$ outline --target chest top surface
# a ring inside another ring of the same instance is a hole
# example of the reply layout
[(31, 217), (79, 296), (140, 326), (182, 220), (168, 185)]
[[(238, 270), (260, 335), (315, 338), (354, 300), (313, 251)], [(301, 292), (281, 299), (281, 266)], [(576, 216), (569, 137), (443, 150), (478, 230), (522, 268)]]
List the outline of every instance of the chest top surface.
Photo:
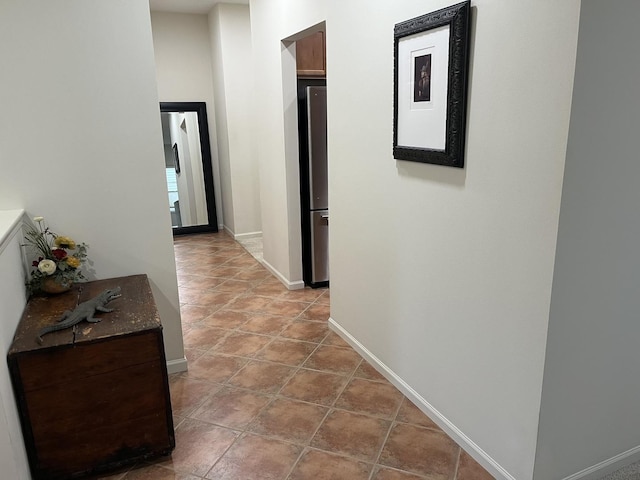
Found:
[[(70, 291), (55, 296), (45, 297), (33, 297), (28, 303), (17, 327), (13, 342), (9, 350), (8, 355), (63, 346), (70, 346), (117, 336), (133, 334), (162, 327), (148, 279), (146, 275), (135, 275), (89, 282), (75, 285)], [(57, 324), (65, 311), (71, 311), (78, 305), (97, 296), (106, 289), (112, 289), (120, 286), (121, 296), (109, 302), (106, 307), (114, 310), (108, 313), (95, 311), (93, 317), (101, 321), (92, 324), (83, 319), (73, 327), (49, 333), (42, 337), (42, 344), (38, 343), (37, 337), (40, 331), (45, 327)]]

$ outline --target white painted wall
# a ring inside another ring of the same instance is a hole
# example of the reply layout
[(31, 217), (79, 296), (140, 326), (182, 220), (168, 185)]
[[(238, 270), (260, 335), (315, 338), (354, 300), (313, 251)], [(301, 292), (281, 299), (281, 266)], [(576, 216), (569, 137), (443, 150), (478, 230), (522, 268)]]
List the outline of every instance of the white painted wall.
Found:
[(215, 106), (215, 119), (218, 155), (222, 188), (222, 206), (224, 217), (224, 228), (233, 234), (235, 230), (235, 220), (233, 198), (233, 187), (231, 179), (231, 168), (229, 150), (229, 132), (227, 118), (227, 109), (225, 93), (225, 85), (224, 68), (220, 22), (219, 8), (215, 8), (210, 11), (208, 18), (211, 43), (214, 94), (217, 100)]
[[(21, 244), (23, 237), (22, 226), (23, 210), (0, 210), (0, 284), (2, 288), (0, 292), (0, 355), (5, 359), (13, 339), (16, 328), (26, 304), (26, 291), (24, 283), (25, 275)], [(18, 480), (26, 480), (30, 478), (29, 471), (20, 424), (9, 372), (4, 361), (4, 367), (0, 369), (0, 463), (3, 477)]]
[(204, 181), (203, 162), (200, 144), (200, 134), (198, 124), (198, 114), (195, 112), (184, 112), (186, 135), (188, 144), (191, 167), (191, 173), (193, 180), (193, 191), (195, 210), (196, 224), (206, 224), (208, 220), (208, 216), (204, 186)]
[(536, 470), (536, 479), (561, 478), (623, 454), (622, 463), (640, 460), (640, 383), (638, 379), (640, 368), (640, 295), (640, 257), (637, 250), (640, 233), (640, 190), (637, 184), (640, 174), (639, 152), (640, 98), (637, 92), (640, 65), (635, 60), (640, 43), (637, 21), (640, 16), (640, 4), (633, 0), (606, 2), (583, 0), (582, 5), (575, 79), (551, 305)]
[(263, 101), (264, 96), (271, 95), (261, 88), (256, 91), (253, 79), (261, 74), (253, 67), (252, 56), (250, 14), (248, 5), (217, 4), (209, 14), (213, 58), (214, 84), (216, 100), (216, 123), (219, 143), (218, 147), (223, 183), (225, 210), (232, 218), (225, 217), (225, 227), (235, 236), (243, 236), (261, 231), (261, 213), (259, 179), (259, 166), (254, 144), (253, 131), (255, 104)]
[(185, 118), (183, 113), (173, 112), (169, 114), (169, 123), (171, 142), (177, 145), (180, 167), (180, 173), (176, 173), (176, 180), (178, 191), (179, 202), (181, 221), (182, 225), (189, 226), (198, 224), (195, 212), (194, 189), (194, 185), (192, 173), (192, 165), (188, 140), (186, 140), (186, 133), (182, 131), (181, 126)]
[(0, 206), (9, 209), (24, 209), (31, 215), (43, 215), (52, 229), (90, 244), (89, 255), (98, 279), (143, 273), (148, 275), (163, 324), (167, 359), (177, 368), (185, 368), (170, 217), (167, 207), (164, 162), (148, 2), (144, 0), (70, 0), (59, 2), (8, 0), (3, 3), (0, 18), (0, 57), (4, 65), (0, 72), (0, 102), (8, 113), (0, 118), (0, 173)]
[[(250, 4), (253, 57), (253, 68), (259, 74), (254, 80), (254, 89), (258, 96), (254, 103), (254, 115), (255, 142), (260, 172), (260, 189), (262, 210), (263, 256), (265, 264), (286, 284), (293, 287), (302, 283), (300, 222), (299, 173), (297, 143), (297, 126), (292, 121), (297, 115), (294, 44), (288, 41), (286, 47), (280, 42), (327, 19), (330, 5), (336, 11), (343, 9), (336, 4), (317, 0), (292, 1), (288, 0), (252, 0)], [(289, 134), (284, 137), (285, 123)], [(283, 77), (283, 70), (288, 74)]]
[(462, 170), (393, 160), (392, 153), (393, 77), (393, 24), (451, 4), (443, 0), (428, 0), (325, 2), (321, 0), (251, 0), (251, 14), (255, 69), (261, 73), (255, 89), (271, 92), (256, 104), (256, 135), (261, 171), (262, 217), (265, 259), (293, 280), (297, 272), (296, 259), (290, 256), (296, 218), (294, 186), (297, 172), (287, 153), (293, 151), (291, 136), (284, 137), (286, 111), (293, 108), (289, 74), (291, 58), (279, 41), (326, 19), (327, 59), (332, 319), (452, 425), (475, 456), (496, 473), (523, 480), (533, 477), (551, 286), (577, 38), (579, 2), (479, 0), (472, 3), (473, 17), (466, 168)]
[(220, 180), (220, 167), (218, 163), (215, 117), (211, 55), (208, 20), (206, 15), (155, 12), (151, 12), (154, 50), (159, 100), (163, 102), (205, 102), (207, 111), (214, 183), (214, 188), (218, 225), (222, 226), (224, 222), (222, 188)]

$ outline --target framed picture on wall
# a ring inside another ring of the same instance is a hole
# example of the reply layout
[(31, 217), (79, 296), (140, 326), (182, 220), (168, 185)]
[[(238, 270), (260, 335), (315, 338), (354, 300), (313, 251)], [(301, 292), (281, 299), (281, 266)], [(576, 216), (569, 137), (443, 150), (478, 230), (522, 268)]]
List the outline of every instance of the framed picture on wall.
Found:
[(177, 143), (174, 143), (172, 148), (173, 150), (173, 155), (175, 172), (176, 174), (180, 174), (181, 170), (180, 165), (178, 148)]
[(393, 154), (395, 159), (443, 165), (462, 168), (464, 164), (465, 131), (466, 123), (466, 103), (469, 55), (470, 1), (461, 3), (396, 24), (394, 31), (394, 127)]

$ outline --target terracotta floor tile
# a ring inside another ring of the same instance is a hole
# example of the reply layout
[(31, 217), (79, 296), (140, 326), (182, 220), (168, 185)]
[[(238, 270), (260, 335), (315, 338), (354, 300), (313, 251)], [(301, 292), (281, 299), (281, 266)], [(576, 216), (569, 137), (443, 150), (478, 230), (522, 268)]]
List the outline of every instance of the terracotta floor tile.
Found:
[(263, 308), (263, 311), (266, 313), (275, 314), (294, 317), (298, 315), (306, 309), (309, 305), (308, 303), (289, 301), (276, 299)]
[(445, 433), (406, 424), (395, 424), (391, 431), (379, 458), (378, 463), (420, 475), (424, 475), (434, 480), (452, 480), (455, 470), (460, 449)]
[(200, 477), (193, 476), (193, 475), (178, 473), (170, 469), (154, 465), (141, 465), (130, 471), (124, 476), (124, 480), (199, 480)]
[(322, 450), (357, 458), (363, 461), (374, 462), (386, 436), (391, 422), (382, 419), (335, 409), (327, 417), (311, 441), (311, 446)]
[(258, 261), (254, 257), (247, 253), (243, 249), (243, 253), (227, 261), (222, 265), (225, 267), (241, 267), (239, 268), (250, 266), (256, 263)]
[(372, 366), (364, 359), (356, 370), (354, 374), (355, 377), (362, 378), (369, 380), (376, 381), (387, 382), (386, 378), (381, 374)]
[(252, 357), (271, 341), (273, 337), (242, 332), (232, 332), (217, 344), (214, 349), (217, 353), (241, 356)]
[(185, 358), (187, 359), (188, 365), (189, 365), (205, 353), (206, 353), (206, 350), (202, 350), (197, 348), (185, 347)]
[(191, 416), (193, 418), (222, 426), (241, 430), (245, 428), (271, 400), (269, 397), (244, 390), (228, 388), (224, 388), (209, 397)]
[(227, 292), (232, 293), (239, 294), (243, 293), (251, 288), (251, 283), (243, 280), (239, 280), (235, 278), (229, 279), (218, 285), (215, 289), (218, 292)]
[(305, 341), (319, 343), (326, 337), (329, 332), (327, 325), (322, 323), (307, 321), (295, 320), (288, 325), (279, 335), (283, 337)]
[(173, 469), (179, 472), (202, 476), (206, 474), (238, 436), (237, 432), (193, 419), (185, 419), (175, 431), (176, 439), (176, 446), (170, 457), (162, 460), (159, 464)]
[(197, 301), (200, 297), (206, 290), (198, 288), (194, 288), (180, 287), (179, 290), (179, 298), (181, 303), (189, 304), (194, 305), (198, 305)]
[(226, 307), (231, 310), (253, 312), (262, 312), (265, 307), (270, 303), (271, 303), (272, 299), (264, 297), (254, 296), (245, 296), (243, 297), (239, 297), (229, 303)]
[(351, 348), (351, 346), (337, 334), (333, 331), (329, 330), (328, 334), (322, 342), (323, 344), (347, 348)]
[(407, 423), (437, 430), (441, 430), (436, 424), (407, 398), (405, 398), (399, 411), (396, 418), (397, 422)]
[(248, 360), (243, 358), (212, 353), (206, 353), (200, 357), (194, 362), (189, 365), (187, 374), (189, 378), (196, 378), (206, 380), (210, 382), (216, 382), (221, 383), (226, 381), (234, 375), (246, 364)]
[(229, 279), (233, 277), (242, 271), (242, 268), (235, 266), (225, 265), (221, 265), (223, 266), (216, 267), (212, 269), (212, 274)]
[(229, 310), (227, 308), (223, 308), (211, 314), (202, 320), (202, 324), (211, 327), (215, 327), (227, 329), (234, 329), (242, 325), (252, 318), (250, 314), (245, 312), (240, 312)]
[(296, 369), (285, 365), (258, 361), (251, 361), (233, 377), (228, 382), (229, 384), (241, 388), (251, 389), (257, 392), (272, 394), (278, 392)]
[(169, 384), (172, 409), (173, 414), (177, 416), (186, 416), (194, 411), (207, 399), (209, 395), (218, 391), (220, 387), (204, 381), (182, 377), (172, 378)]
[(272, 362), (281, 363), (292, 366), (298, 366), (302, 364), (316, 348), (317, 344), (286, 339), (276, 337), (273, 341), (263, 348), (256, 356), (256, 358)]
[(328, 371), (344, 375), (350, 375), (360, 363), (361, 358), (354, 350), (331, 346), (320, 345), (316, 351), (311, 355), (303, 365), (306, 368)]
[(319, 297), (323, 294), (326, 289), (314, 289), (307, 287), (303, 289), (293, 290), (288, 290), (281, 294), (279, 298), (288, 300), (306, 302), (310, 303), (315, 301)]
[(293, 321), (289, 318), (277, 315), (255, 314), (248, 314), (248, 320), (238, 328), (239, 330), (249, 332), (267, 335), (276, 335), (283, 330), (283, 328)]
[(263, 269), (256, 270), (252, 269), (248, 270), (243, 270), (236, 274), (232, 279), (243, 280), (253, 282), (257, 281), (261, 282), (266, 279), (272, 277), (271, 273), (266, 270), (262, 268)]
[(190, 274), (194, 274), (204, 276), (222, 278), (228, 278), (223, 273), (217, 271), (217, 268), (210, 265), (205, 265), (198, 261), (190, 264), (186, 269)]
[(425, 477), (418, 476), (405, 472), (391, 469), (386, 467), (377, 466), (375, 472), (371, 480), (424, 480)]
[(181, 320), (183, 324), (188, 323), (196, 323), (201, 321), (211, 314), (211, 309), (202, 306), (194, 305), (187, 305), (180, 306), (180, 312)]
[(199, 348), (201, 349), (208, 348), (215, 345), (227, 335), (230, 334), (228, 330), (210, 327), (198, 324), (192, 326), (183, 336), (184, 347)]
[(264, 409), (252, 424), (247, 429), (252, 432), (299, 444), (308, 442), (325, 416), (327, 408), (286, 399), (275, 399), (273, 403)]
[(219, 292), (216, 290), (208, 290), (203, 293), (193, 302), (188, 302), (194, 304), (206, 306), (211, 308), (224, 306), (236, 298), (237, 294), (226, 292)]
[(217, 480), (247, 480), (251, 479), (272, 480), (284, 480), (293, 466), (301, 451), (301, 447), (280, 441), (249, 434), (246, 434), (235, 443), (224, 455), (207, 475), (206, 479)]
[(318, 304), (330, 305), (330, 291), (328, 288), (316, 301), (315, 303)]
[(337, 400), (334, 406), (338, 408), (380, 417), (391, 421), (395, 416), (404, 398), (403, 394), (390, 384), (354, 378), (349, 383), (343, 392)]
[(252, 289), (251, 295), (256, 295), (270, 297), (277, 297), (284, 293), (288, 291), (280, 282), (274, 283), (267, 280)]
[(266, 280), (261, 284), (263, 285), (267, 285), (280, 286), (283, 290), (281, 291), (286, 291), (288, 290), (275, 276), (271, 275), (271, 277)]
[(322, 322), (326, 322), (329, 318), (330, 314), (330, 309), (329, 305), (322, 304), (318, 303), (315, 303), (310, 306), (303, 312), (301, 314), (299, 318), (309, 320)]
[(492, 480), (495, 478), (490, 474), (468, 454), (461, 450), (456, 480)]
[(224, 279), (216, 277), (210, 277), (199, 275), (186, 275), (182, 279), (181, 287), (185, 287), (190, 289), (194, 289), (207, 290), (212, 289), (224, 282)]
[(199, 265), (205, 265), (211, 267), (217, 267), (227, 259), (227, 255), (222, 251), (215, 253), (208, 253), (205, 251), (199, 251), (194, 254), (197, 256)]
[(290, 475), (288, 480), (368, 480), (371, 466), (362, 462), (332, 454), (315, 450), (309, 449), (303, 455)]
[(299, 369), (283, 388), (279, 393), (283, 396), (307, 402), (331, 406), (347, 382), (348, 377), (323, 372), (319, 372), (311, 370)]

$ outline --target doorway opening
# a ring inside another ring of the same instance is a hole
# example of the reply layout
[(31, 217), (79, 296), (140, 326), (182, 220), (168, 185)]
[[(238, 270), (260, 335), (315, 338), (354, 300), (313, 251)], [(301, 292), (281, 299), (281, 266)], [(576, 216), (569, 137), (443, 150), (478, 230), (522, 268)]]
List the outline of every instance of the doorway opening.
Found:
[(328, 191), (327, 128), (327, 105), (325, 31), (317, 31), (296, 41), (296, 62), (300, 188), (300, 202), (303, 282), (313, 288), (329, 286), (329, 216)]

